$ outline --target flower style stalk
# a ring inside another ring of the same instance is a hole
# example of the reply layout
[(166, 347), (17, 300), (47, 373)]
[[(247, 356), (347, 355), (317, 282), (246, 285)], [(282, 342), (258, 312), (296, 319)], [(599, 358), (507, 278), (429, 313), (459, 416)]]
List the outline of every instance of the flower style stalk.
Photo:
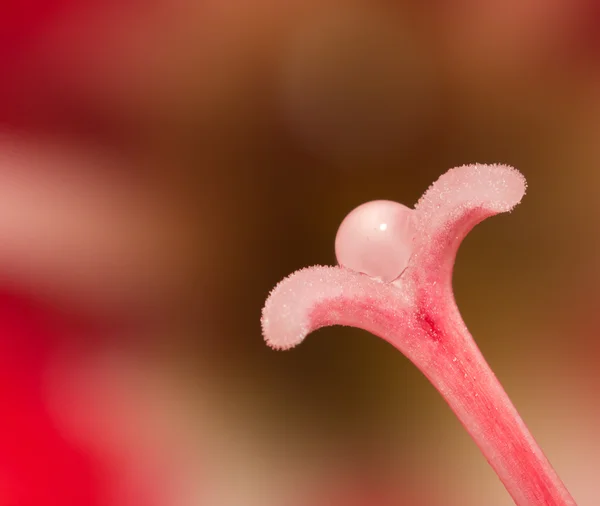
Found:
[(525, 178), (516, 170), (502, 165), (469, 165), (450, 170), (429, 188), (413, 209), (388, 201), (377, 201), (364, 204), (350, 213), (341, 225), (336, 238), (336, 254), (340, 267), (316, 266), (300, 270), (280, 282), (267, 299), (262, 316), (262, 330), (267, 343), (275, 349), (288, 349), (300, 343), (310, 332), (323, 326), (338, 325), (354, 326), (368, 331), (391, 343), (414, 363), (440, 392), (480, 449), (518, 506), (574, 506), (575, 502), (534, 439), (476, 345), (461, 317), (452, 291), (452, 270), (459, 245), (470, 230), (487, 217), (512, 210), (520, 201), (526, 190)]

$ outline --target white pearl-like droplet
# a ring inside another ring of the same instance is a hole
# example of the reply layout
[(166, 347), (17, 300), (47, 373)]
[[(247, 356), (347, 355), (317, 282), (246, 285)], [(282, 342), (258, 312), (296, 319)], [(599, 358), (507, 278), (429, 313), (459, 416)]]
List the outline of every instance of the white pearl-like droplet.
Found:
[(416, 233), (414, 218), (415, 211), (399, 203), (391, 201), (380, 200), (366, 203), (359, 206), (349, 213), (343, 221), (339, 228), (336, 236), (335, 245), (336, 256), (339, 264), (354, 271), (363, 273), (386, 282), (392, 281), (399, 277), (407, 266), (412, 253), (413, 241)]

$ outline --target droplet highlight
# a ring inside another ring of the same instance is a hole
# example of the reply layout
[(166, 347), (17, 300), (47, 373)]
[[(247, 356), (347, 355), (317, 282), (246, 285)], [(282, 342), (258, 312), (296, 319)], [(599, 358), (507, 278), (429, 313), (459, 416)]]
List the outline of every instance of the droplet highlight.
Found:
[(336, 257), (340, 265), (354, 271), (362, 273), (385, 282), (390, 282), (398, 278), (407, 266), (412, 253), (414, 240), (416, 232), (415, 211), (400, 203), (384, 200), (379, 200), (363, 204), (351, 211), (343, 221), (338, 230), (335, 242)]

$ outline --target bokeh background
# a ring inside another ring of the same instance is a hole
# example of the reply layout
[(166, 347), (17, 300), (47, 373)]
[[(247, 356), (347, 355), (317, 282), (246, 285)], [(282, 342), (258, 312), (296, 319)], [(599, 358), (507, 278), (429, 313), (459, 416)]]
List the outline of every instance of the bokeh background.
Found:
[(335, 263), (333, 244), (338, 224), (352, 208), (370, 199), (389, 199), (411, 204), (447, 168), (472, 162), (513, 164), (527, 176), (530, 192), (514, 213), (485, 222), (469, 236), (459, 252), (454, 281), (459, 306), (474, 337), (524, 418), (580, 505), (600, 505), (599, 297), (600, 188), (600, 4), (595, 0), (286, 0), (161, 0), (141, 1), (5, 0), (0, 8), (0, 506), (182, 506), (508, 506), (511, 499), (439, 395), (401, 354), (385, 343), (354, 329), (322, 329), (292, 352), (269, 351), (260, 334), (260, 310), (269, 290), (284, 276), (305, 265)]

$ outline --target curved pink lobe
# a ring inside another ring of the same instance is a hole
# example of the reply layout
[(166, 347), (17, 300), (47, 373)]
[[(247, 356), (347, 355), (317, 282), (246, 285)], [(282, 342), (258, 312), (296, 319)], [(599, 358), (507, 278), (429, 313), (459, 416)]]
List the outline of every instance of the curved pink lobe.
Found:
[(403, 323), (407, 321), (411, 302), (402, 291), (398, 290), (395, 286), (375, 281), (368, 276), (340, 267), (315, 266), (298, 271), (280, 282), (271, 293), (263, 310), (262, 325), (263, 333), (268, 344), (275, 349), (288, 349), (298, 344), (311, 332), (321, 327), (333, 325), (343, 325), (359, 327), (385, 338), (401, 329)]
[(503, 165), (487, 165), (475, 164), (462, 166), (449, 170), (431, 185), (416, 205), (418, 239), (412, 261), (416, 268), (422, 270), (428, 277), (439, 276), (447, 283), (451, 282), (451, 275), (456, 253), (461, 242), (471, 229), (483, 220), (496, 214), (510, 211), (521, 201), (526, 189), (526, 180), (515, 168)]
[(348, 325), (364, 329), (388, 341), (407, 356), (437, 388), (470, 434), (519, 506), (571, 506), (575, 503), (531, 435), (474, 342), (462, 320), (452, 294), (451, 277), (455, 256), (461, 241), (474, 226), (488, 216), (509, 211), (520, 201), (525, 191), (525, 179), (514, 169), (500, 165), (472, 165), (452, 169), (431, 186), (416, 206), (417, 238), (409, 265), (398, 279), (388, 284), (341, 267), (312, 267), (296, 272), (277, 285), (266, 301), (262, 318), (263, 333), (268, 344), (276, 349), (287, 349), (298, 344), (313, 330), (328, 325)]

